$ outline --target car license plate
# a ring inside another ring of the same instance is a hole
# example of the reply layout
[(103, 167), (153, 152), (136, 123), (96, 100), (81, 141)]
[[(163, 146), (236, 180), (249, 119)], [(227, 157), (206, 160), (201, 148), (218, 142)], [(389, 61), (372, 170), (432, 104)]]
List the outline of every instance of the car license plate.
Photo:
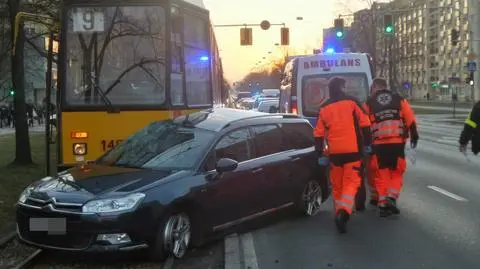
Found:
[(61, 235), (66, 234), (66, 219), (64, 218), (30, 218), (29, 223), (29, 225), (30, 231), (35, 232), (48, 232), (48, 234), (55, 235)]

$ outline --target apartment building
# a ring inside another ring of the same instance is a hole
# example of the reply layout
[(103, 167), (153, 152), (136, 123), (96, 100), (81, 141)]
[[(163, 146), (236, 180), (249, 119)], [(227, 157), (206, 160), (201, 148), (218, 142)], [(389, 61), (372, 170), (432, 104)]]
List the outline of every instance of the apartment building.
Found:
[[(370, 53), (376, 55), (377, 74), (389, 78), (391, 85), (404, 95), (417, 99), (424, 99), (428, 93), (431, 98), (439, 100), (450, 100), (454, 93), (462, 100), (469, 100), (471, 87), (464, 82), (467, 75), (466, 65), (468, 61), (469, 49), (469, 29), (467, 0), (395, 0), (387, 4), (381, 3), (375, 3), (371, 9), (361, 10), (355, 13), (352, 28), (364, 32), (375, 28), (375, 49), (365, 47), (366, 40), (354, 41), (354, 50), (365, 50)], [(395, 32), (392, 36), (383, 33), (383, 18), (384, 14), (392, 14), (395, 25)], [(457, 46), (452, 46), (450, 33), (453, 28), (460, 31), (460, 40)], [(367, 15), (375, 18), (377, 27), (358, 27), (365, 24), (365, 19)], [(365, 40), (366, 35), (372, 36), (372, 33), (362, 34)]]

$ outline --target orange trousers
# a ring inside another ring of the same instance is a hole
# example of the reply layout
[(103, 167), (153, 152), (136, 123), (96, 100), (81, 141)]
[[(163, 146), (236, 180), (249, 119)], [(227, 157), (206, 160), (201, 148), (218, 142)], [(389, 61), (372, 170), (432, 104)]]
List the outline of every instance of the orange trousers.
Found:
[(361, 168), (361, 161), (352, 162), (346, 163), (340, 166), (337, 166), (331, 163), (330, 168), (330, 178), (332, 187), (332, 191), (334, 200), (335, 211), (336, 213), (340, 210), (345, 210), (349, 214), (351, 214), (355, 203), (355, 197), (360, 186), (361, 182), (360, 170)]
[(379, 199), (378, 200), (378, 205), (385, 205), (388, 197), (396, 199), (400, 198), (400, 193), (403, 186), (403, 175), (406, 169), (406, 162), (405, 158), (397, 157), (397, 164), (395, 168), (380, 168), (377, 156), (373, 155), (371, 163), (372, 164), (371, 169), (375, 172), (374, 181), (375, 189), (377, 190)]

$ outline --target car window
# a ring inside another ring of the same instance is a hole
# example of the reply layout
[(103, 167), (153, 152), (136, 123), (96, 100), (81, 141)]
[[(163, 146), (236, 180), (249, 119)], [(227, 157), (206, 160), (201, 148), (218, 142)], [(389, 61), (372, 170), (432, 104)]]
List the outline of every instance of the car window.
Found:
[(302, 149), (310, 147), (314, 145), (313, 132), (313, 128), (306, 123), (281, 123), (281, 128), (288, 138), (290, 149)]
[[(241, 129), (229, 133), (224, 136), (215, 146), (215, 153), (213, 167), (217, 161), (223, 158), (228, 158), (241, 162), (251, 159), (251, 152), (250, 139), (251, 137), (248, 129)], [(211, 162), (208, 165), (209, 170), (213, 169)]]
[(276, 153), (284, 151), (288, 149), (287, 141), (285, 136), (282, 132), (277, 125), (272, 124), (268, 125), (253, 126), (253, 128), (255, 135), (254, 141), (255, 147), (255, 157), (257, 158)]

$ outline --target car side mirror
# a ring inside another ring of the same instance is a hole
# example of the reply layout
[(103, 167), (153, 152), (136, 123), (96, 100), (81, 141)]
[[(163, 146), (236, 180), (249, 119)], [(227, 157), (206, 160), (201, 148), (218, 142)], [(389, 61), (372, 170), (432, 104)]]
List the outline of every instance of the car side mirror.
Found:
[(234, 171), (238, 166), (238, 162), (232, 159), (226, 158), (221, 158), (216, 164), (216, 171), (220, 173), (229, 172)]

